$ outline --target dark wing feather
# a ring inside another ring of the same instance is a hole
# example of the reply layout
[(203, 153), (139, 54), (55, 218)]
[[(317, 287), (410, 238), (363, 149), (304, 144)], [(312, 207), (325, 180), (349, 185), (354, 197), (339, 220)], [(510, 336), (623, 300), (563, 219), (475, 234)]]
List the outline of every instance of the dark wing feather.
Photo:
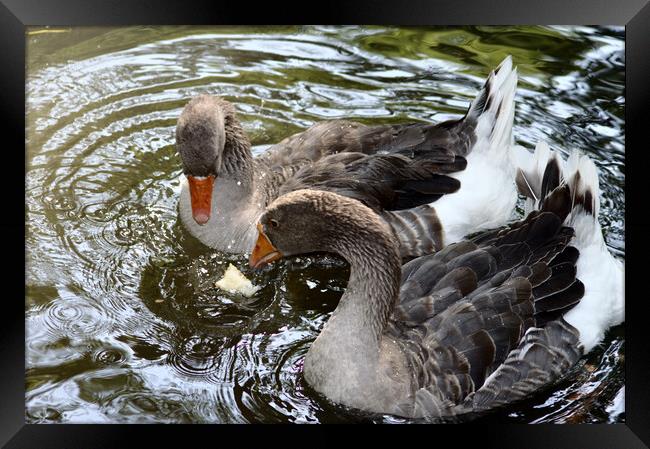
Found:
[(324, 157), (315, 163), (303, 166), (280, 187), (279, 195), (305, 188), (330, 191), (356, 199), (379, 212), (406, 209), (429, 203), (448, 193), (455, 192), (460, 186), (459, 181), (441, 173), (440, 166), (425, 159), (413, 159), (397, 154), (383, 154), (367, 155), (360, 153), (345, 152)]
[(341, 121), (322, 122), (273, 146), (257, 160), (273, 172), (278, 185), (271, 186), (278, 196), (299, 189), (308, 188), (331, 191), (357, 199), (378, 211), (404, 210), (433, 202), (445, 194), (457, 191), (460, 186), (459, 181), (446, 175), (465, 169), (467, 162), (464, 157), (470, 150), (475, 140), (476, 116), (471, 114), (463, 119), (436, 124), (414, 124), (367, 126), (353, 122)]
[(354, 152), (368, 155), (377, 154), (399, 154), (412, 158), (425, 157), (432, 162), (440, 165), (441, 172), (447, 173), (464, 169), (465, 160), (461, 157), (467, 155), (475, 138), (473, 131), (476, 125), (476, 117), (472, 116), (463, 119), (436, 124), (409, 124), (369, 126), (354, 122), (342, 120), (320, 122), (300, 133), (291, 136), (274, 145), (261, 157), (269, 167), (285, 167), (301, 164), (305, 161), (315, 162), (329, 155), (345, 152)]
[(568, 372), (581, 356), (582, 352), (579, 341), (578, 331), (561, 319), (549, 323), (542, 328), (531, 328), (526, 334), (518, 346), (477, 391), (474, 395), (469, 397), (465, 406), (471, 410), (476, 411), (488, 410), (520, 400), (542, 387), (556, 381)]
[[(477, 402), (477, 409), (516, 398), (520, 394), (558, 377), (574, 360), (575, 346), (566, 348), (555, 345), (576, 344), (574, 338), (556, 336), (557, 319), (580, 300), (585, 290), (575, 276), (577, 249), (567, 246), (573, 234), (570, 228), (563, 227), (560, 218), (550, 212), (533, 212), (524, 220), (495, 231), (489, 231), (471, 241), (465, 241), (452, 245), (435, 254), (415, 259), (404, 265), (400, 302), (396, 305), (388, 332), (397, 341), (407, 341), (404, 352), (417, 373), (413, 392), (415, 416), (434, 416), (464, 412), (467, 405), (485, 385), (489, 385), (481, 396), (500, 386), (515, 392), (497, 399), (484, 398)], [(553, 354), (564, 358), (565, 362), (546, 366)], [(501, 380), (494, 384), (495, 373)], [(513, 383), (512, 388), (504, 386), (509, 382)]]

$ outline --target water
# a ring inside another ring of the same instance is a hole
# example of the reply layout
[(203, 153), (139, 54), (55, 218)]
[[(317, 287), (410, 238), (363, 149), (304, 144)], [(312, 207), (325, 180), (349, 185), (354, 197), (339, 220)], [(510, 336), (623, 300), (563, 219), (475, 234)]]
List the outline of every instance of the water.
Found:
[[(345, 288), (346, 265), (336, 258), (299, 258), (280, 263), (263, 272), (251, 272), (243, 256), (227, 256), (204, 247), (187, 233), (177, 219), (180, 167), (173, 136), (176, 120), (187, 99), (200, 93), (219, 94), (236, 103), (241, 120), (257, 152), (319, 120), (347, 117), (369, 124), (443, 120), (461, 115), (491, 69), (510, 53), (520, 72), (514, 131), (518, 143), (530, 149), (542, 137), (566, 153), (576, 147), (591, 155), (600, 167), (603, 198), (601, 219), (611, 251), (624, 258), (624, 32), (623, 28), (557, 27), (487, 27), (418, 29), (338, 27), (226, 28), (167, 27), (135, 28), (30, 28), (28, 33), (27, 176), (26, 421), (31, 422), (405, 422), (400, 417), (364, 415), (332, 404), (308, 388), (301, 374), (303, 358)], [(624, 334), (622, 326), (610, 331), (603, 346), (591, 353), (565, 381), (519, 405), (494, 413), (483, 420), (527, 422), (624, 422)], [(263, 289), (251, 299), (224, 294), (213, 285), (230, 262), (234, 264)]]

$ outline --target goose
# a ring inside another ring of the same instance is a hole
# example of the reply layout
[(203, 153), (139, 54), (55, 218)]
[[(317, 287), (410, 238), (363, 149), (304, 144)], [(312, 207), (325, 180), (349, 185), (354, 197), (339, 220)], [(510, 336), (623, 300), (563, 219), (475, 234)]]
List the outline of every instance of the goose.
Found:
[(325, 191), (303, 190), (291, 192), (275, 200), (259, 219), (256, 245), (250, 256), (250, 266), (259, 268), (282, 257), (311, 252), (332, 252), (344, 257), (350, 265), (349, 284), (338, 305), (305, 356), (303, 378), (315, 390), (333, 402), (364, 411), (413, 418), (440, 419), (459, 416), (474, 417), (526, 397), (566, 375), (576, 362), (602, 340), (605, 328), (623, 321), (622, 267), (604, 247), (598, 218), (598, 179), (595, 165), (585, 156), (574, 154), (566, 165), (543, 144), (539, 145), (529, 166), (520, 166), (516, 174), (517, 184), (530, 199), (531, 210), (524, 219), (446, 246), (436, 253), (415, 258), (402, 266), (397, 241), (387, 225), (375, 212), (358, 201)]
[[(514, 182), (514, 166), (511, 161), (512, 131), (517, 72), (509, 55), (489, 76), (463, 118), (435, 124), (367, 125), (345, 120), (336, 120), (317, 123), (305, 131), (286, 138), (258, 157), (252, 157), (251, 144), (238, 119), (234, 106), (223, 98), (207, 95), (196, 96), (184, 108), (178, 120), (176, 131), (176, 145), (183, 167), (179, 205), (179, 216), (186, 229), (203, 244), (221, 251), (249, 254), (255, 242), (257, 219), (274, 199), (288, 192), (303, 189), (326, 190), (359, 200), (379, 214), (397, 236), (403, 258), (427, 254), (461, 238), (471, 230), (497, 226), (506, 222), (517, 198)], [(435, 209), (429, 204), (437, 200)]]

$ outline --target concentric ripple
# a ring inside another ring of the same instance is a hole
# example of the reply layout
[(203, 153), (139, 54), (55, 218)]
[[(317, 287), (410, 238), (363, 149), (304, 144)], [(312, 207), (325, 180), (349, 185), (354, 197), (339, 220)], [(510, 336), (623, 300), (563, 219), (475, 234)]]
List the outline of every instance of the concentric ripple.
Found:
[(223, 343), (221, 339), (217, 339), (209, 336), (192, 336), (180, 342), (180, 347), (175, 350), (167, 359), (168, 363), (178, 371), (182, 375), (190, 377), (209, 378), (210, 375), (219, 369), (219, 353), (221, 352)]
[(104, 331), (110, 324), (109, 318), (104, 311), (98, 306), (83, 298), (73, 297), (65, 297), (56, 299), (49, 304), (47, 308), (47, 317), (45, 324), (53, 335), (74, 338), (92, 337)]
[[(603, 191), (601, 222), (611, 251), (624, 258), (624, 32), (622, 28), (562, 27), (479, 27), (422, 29), (329, 27), (222, 27), (74, 28), (62, 30), (32, 29), (28, 32), (27, 109), (27, 297), (26, 418), (28, 422), (124, 423), (177, 422), (405, 422), (401, 417), (367, 415), (333, 404), (309, 388), (302, 377), (303, 358), (345, 289), (347, 265), (335, 257), (298, 257), (252, 273), (244, 256), (221, 254), (204, 247), (184, 230), (177, 217), (181, 170), (174, 142), (175, 123), (185, 102), (199, 93), (218, 94), (234, 102), (257, 155), (270, 145), (321, 120), (345, 117), (368, 123), (400, 123), (410, 121), (438, 121), (460, 117), (490, 71), (509, 53), (520, 70), (514, 133), (519, 144), (531, 149), (542, 138), (566, 153), (577, 148), (593, 157), (601, 170)], [(560, 385), (515, 407), (491, 415), (487, 420), (533, 422), (624, 422), (624, 336), (621, 327), (611, 331), (603, 347), (586, 357), (581, 366)], [(251, 299), (222, 292), (214, 285), (231, 262), (262, 289)]]

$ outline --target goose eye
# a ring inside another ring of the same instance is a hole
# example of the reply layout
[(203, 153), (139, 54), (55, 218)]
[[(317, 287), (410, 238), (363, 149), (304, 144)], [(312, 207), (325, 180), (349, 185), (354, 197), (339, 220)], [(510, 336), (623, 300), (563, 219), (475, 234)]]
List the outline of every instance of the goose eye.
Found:
[(277, 228), (279, 225), (278, 221), (274, 219), (270, 219), (269, 222), (272, 228)]

